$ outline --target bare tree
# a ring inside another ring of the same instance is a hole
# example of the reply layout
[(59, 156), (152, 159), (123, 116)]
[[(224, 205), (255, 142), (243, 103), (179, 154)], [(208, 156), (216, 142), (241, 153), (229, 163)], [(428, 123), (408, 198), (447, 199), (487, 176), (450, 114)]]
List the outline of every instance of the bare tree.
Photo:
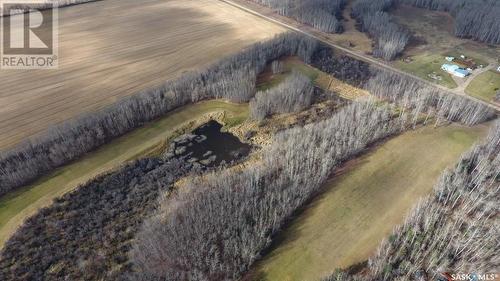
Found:
[(222, 60), (203, 71), (186, 74), (178, 80), (166, 82), (163, 86), (143, 92), (120, 101), (99, 112), (86, 115), (54, 127), (36, 139), (28, 140), (11, 149), (0, 154), (0, 195), (25, 184), (50, 171), (75, 159), (113, 139), (164, 115), (170, 111), (186, 104), (206, 99), (225, 99), (237, 102), (248, 102), (255, 93), (255, 87), (256, 75), (262, 71), (267, 64), (283, 56), (299, 56), (304, 62), (309, 62), (317, 47), (317, 41), (295, 34), (285, 34), (276, 37), (272, 40), (249, 47), (240, 53)]
[(394, 5), (394, 0), (356, 0), (353, 5), (351, 14), (357, 21), (362, 31), (366, 32), (375, 39), (375, 43), (374, 56), (381, 57), (387, 60), (392, 60), (403, 51), (410, 38), (410, 33), (392, 21), (390, 16), (386, 11)]
[(498, 16), (500, 13), (500, 3), (496, 0), (456, 0), (452, 1), (448, 0), (398, 0), (400, 3), (412, 5), (420, 8), (424, 8), (432, 10), (447, 11), (455, 18), (455, 28), (454, 32), (457, 37), (471, 38), (475, 40), (493, 44), (500, 44), (500, 19)]
[(442, 91), (414, 79), (408, 76), (395, 73), (376, 68), (373, 68), (374, 75), (366, 85), (366, 89), (372, 94), (380, 98), (399, 105), (403, 107), (403, 113), (407, 110), (413, 114), (416, 119), (419, 115), (436, 116), (436, 122), (443, 120), (460, 122), (467, 125), (472, 125), (483, 122), (496, 116), (496, 112), (485, 105), (467, 98)]
[(340, 33), (344, 30), (340, 21), (342, 12), (346, 2), (345, 0), (251, 0), (262, 5), (268, 6), (276, 11), (280, 14), (293, 18), (302, 23), (307, 24), (319, 30), (330, 33)]
[[(384, 280), (436, 280), (444, 272), (462, 273), (467, 272), (494, 273), (498, 266), (498, 254), (500, 247), (498, 240), (498, 197), (500, 193), (500, 121), (496, 121), (488, 137), (463, 155), (455, 167), (445, 171), (435, 186), (434, 194), (419, 202), (402, 225), (398, 226), (389, 238), (381, 244), (376, 254), (370, 258), (367, 270), (360, 276), (350, 276), (345, 273), (334, 273), (328, 280), (363, 280), (367, 281)], [(344, 279), (336, 279), (339, 275)]]
[(135, 277), (139, 280), (236, 280), (258, 258), (261, 251), (269, 246), (273, 234), (277, 232), (289, 216), (308, 199), (313, 196), (339, 163), (360, 152), (369, 144), (400, 130), (400, 120), (392, 118), (392, 107), (380, 107), (371, 102), (361, 103), (356, 102), (342, 109), (330, 119), (285, 131), (278, 135), (274, 144), (264, 152), (262, 161), (246, 167), (242, 170), (223, 170), (201, 178), (195, 178), (183, 188), (165, 197), (160, 203), (160, 207), (156, 215), (145, 222), (144, 228), (137, 237), (132, 256), (137, 273)]
[(281, 113), (298, 112), (310, 106), (314, 88), (309, 77), (305, 76), (298, 72), (293, 71), (291, 75), (286, 78), (281, 84), (265, 91), (258, 92), (250, 102), (250, 117), (258, 120), (262, 120), (268, 116), (277, 113)]

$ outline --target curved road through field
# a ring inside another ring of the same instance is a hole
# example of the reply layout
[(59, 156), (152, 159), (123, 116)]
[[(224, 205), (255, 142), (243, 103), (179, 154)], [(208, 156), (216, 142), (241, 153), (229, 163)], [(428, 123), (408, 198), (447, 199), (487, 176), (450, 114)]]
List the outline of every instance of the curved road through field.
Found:
[(341, 46), (332, 42), (328, 38), (327, 34), (296, 22), (289, 19), (285, 22), (274, 13), (264, 11), (269, 9), (252, 4), (252, 9), (245, 6), (246, 4), (251, 5), (243, 1), (235, 0), (237, 1), (229, 0), (218, 0), (260, 17), (294, 31), (316, 39), (330, 46), (348, 54), (351, 56), (379, 67), (385, 69), (404, 75), (411, 77), (426, 84), (440, 89), (448, 93), (460, 95), (485, 105), (497, 111), (500, 111), (500, 107), (486, 102), (466, 94), (462, 88), (455, 91), (449, 89), (443, 86), (435, 84), (410, 73), (405, 72), (379, 60), (369, 56)]
[(456, 88), (452, 89), (451, 91), (457, 94), (461, 94), (464, 93), (465, 95), (465, 90), (474, 79), (478, 76), (486, 72), (495, 68), (496, 64), (495, 60), (491, 60), (489, 61), (488, 62), (488, 66), (481, 69), (480, 69), (473, 71), (471, 75), (467, 77), (467, 79)]

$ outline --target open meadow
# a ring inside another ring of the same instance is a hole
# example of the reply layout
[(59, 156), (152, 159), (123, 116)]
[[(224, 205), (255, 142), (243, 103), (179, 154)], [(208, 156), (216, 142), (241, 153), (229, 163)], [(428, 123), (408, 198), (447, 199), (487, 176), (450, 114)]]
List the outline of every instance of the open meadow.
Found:
[(238, 51), (251, 44), (271, 37), (283, 31), (281, 27), (216, 0), (146, 0), (142, 1), (128, 0), (107, 0), (60, 8), (59, 13), (59, 69), (38, 71), (26, 70), (0, 70), (0, 150), (5, 149), (58, 123), (83, 113), (94, 111), (111, 104), (116, 100), (159, 85), (163, 82), (180, 76), (183, 72), (200, 68)]
[(493, 102), (493, 100), (496, 94), (500, 89), (500, 72), (492, 70), (490, 70), (476, 77), (469, 85), (466, 89), (466, 93), (470, 95), (474, 96), (489, 102)]
[(164, 117), (143, 127), (133, 131), (113, 141), (73, 163), (58, 169), (30, 185), (0, 198), (0, 249), (5, 242), (23, 222), (26, 218), (36, 213), (39, 209), (50, 205), (54, 199), (68, 192), (102, 174), (114, 170), (128, 161), (153, 153), (164, 145), (165, 140), (175, 135), (177, 130), (205, 116), (219, 112), (224, 112), (230, 121), (232, 118), (245, 119), (248, 115), (248, 105), (230, 103), (218, 100), (212, 100), (182, 107), (168, 114)]
[(426, 127), (405, 133), (390, 140), (373, 149), (370, 153), (347, 163), (344, 167), (325, 187), (324, 191), (299, 213), (277, 238), (270, 251), (257, 264), (245, 280), (285, 280), (289, 281), (310, 280), (318, 280), (327, 275), (336, 268), (345, 268), (364, 261), (374, 252), (382, 240), (390, 234), (394, 226), (402, 222), (406, 215), (419, 199), (431, 192), (434, 184), (443, 170), (456, 162), (460, 154), (467, 150), (473, 143), (487, 132), (485, 125), (468, 128), (456, 125), (435, 128)]
[[(470, 40), (458, 38), (453, 35), (454, 25), (454, 19), (447, 12), (433, 11), (402, 5), (391, 12), (394, 20), (400, 25), (408, 29), (412, 33), (413, 41), (406, 47), (401, 59), (395, 61), (393, 65), (398, 68), (427, 80), (449, 88), (454, 88), (458, 86), (450, 75), (441, 69), (441, 65), (447, 63), (445, 56), (452, 56), (456, 57), (463, 55), (474, 60), (479, 65), (485, 66), (494, 63), (496, 59), (500, 57), (500, 47)], [(405, 61), (402, 59), (410, 57)]]

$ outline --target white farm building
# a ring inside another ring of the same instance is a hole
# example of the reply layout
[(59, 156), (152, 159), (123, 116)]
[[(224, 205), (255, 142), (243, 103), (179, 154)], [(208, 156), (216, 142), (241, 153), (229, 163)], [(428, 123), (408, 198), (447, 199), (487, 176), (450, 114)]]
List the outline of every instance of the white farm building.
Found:
[(443, 64), (441, 68), (443, 70), (453, 75), (463, 78), (464, 78), (471, 74), (470, 73), (468, 70), (461, 68), (457, 65), (453, 64)]

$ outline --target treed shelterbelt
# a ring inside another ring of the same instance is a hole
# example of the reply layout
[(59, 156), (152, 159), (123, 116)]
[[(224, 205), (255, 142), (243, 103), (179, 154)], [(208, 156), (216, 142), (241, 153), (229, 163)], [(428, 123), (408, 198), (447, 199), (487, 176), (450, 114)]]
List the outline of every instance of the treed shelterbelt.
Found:
[(390, 236), (380, 246), (376, 254), (369, 259), (367, 270), (357, 276), (339, 270), (323, 281), (349, 281), (436, 280), (444, 271), (459, 273), (464, 272), (495, 273), (498, 268), (498, 253), (500, 249), (498, 238), (498, 203), (500, 191), (500, 122), (497, 121), (485, 141), (476, 145), (468, 152), (463, 155), (454, 168), (445, 171), (435, 186), (434, 194), (419, 202), (402, 225), (398, 226)]
[(355, 102), (337, 111), (335, 115), (323, 121), (287, 130), (276, 136), (274, 143), (262, 153), (262, 161), (241, 169), (222, 170), (203, 177), (194, 178), (181, 188), (164, 197), (156, 214), (146, 221), (142, 230), (138, 235), (131, 255), (134, 268), (133, 280), (237, 280), (260, 257), (260, 253), (270, 245), (273, 236), (294, 212), (316, 193), (335, 168), (343, 161), (363, 151), (369, 144), (400, 131), (405, 125), (402, 118), (393, 116), (394, 107), (390, 106), (380, 106), (373, 102)]
[[(369, 144), (387, 136), (413, 127), (420, 122), (426, 122), (431, 117), (437, 120), (452, 120), (468, 124), (476, 124), (493, 117), (495, 113), (483, 105), (462, 97), (436, 91), (410, 77), (389, 73), (374, 71), (374, 76), (366, 85), (377, 97), (390, 103), (386, 105), (370, 102), (355, 102), (339, 111), (332, 117), (321, 122), (299, 127), (280, 133), (268, 150), (263, 151), (263, 161), (241, 170), (224, 170), (205, 177), (192, 180), (178, 193), (171, 194), (160, 202), (161, 207), (155, 216), (147, 221), (138, 236), (132, 252), (136, 280), (237, 280), (260, 257), (260, 253), (268, 247), (273, 236), (293, 213), (318, 191), (322, 183), (342, 161), (360, 152)], [(415, 99), (408, 94), (417, 92)], [(425, 121), (420, 118), (426, 116)]]
[(449, 12), (455, 19), (454, 33), (457, 37), (470, 38), (474, 40), (480, 41), (493, 44), (500, 44), (500, 1), (496, 0), (396, 0), (402, 4), (406, 4), (421, 8)]
[(7, 151), (0, 152), (0, 196), (25, 184), (53, 170), (78, 158), (117, 137), (158, 118), (179, 107), (191, 103), (207, 99), (224, 99), (236, 102), (248, 102), (255, 93), (256, 75), (261, 72), (268, 63), (283, 56), (298, 56), (305, 62), (309, 63), (312, 55), (316, 51), (318, 43), (314, 40), (297, 34), (287, 33), (267, 42), (256, 44), (235, 55), (222, 60), (203, 71), (190, 73), (183, 76), (178, 80), (167, 82), (163, 86), (142, 92), (118, 102), (99, 112), (85, 115), (57, 126), (44, 133), (40, 137), (26, 141)]
[(500, 19), (498, 16), (500, 13), (500, 1), (494, 0), (355, 0), (352, 6), (351, 14), (357, 21), (361, 30), (368, 33), (374, 40), (375, 46), (373, 52), (374, 56), (381, 57), (387, 60), (392, 60), (403, 51), (411, 38), (409, 31), (400, 26), (391, 19), (390, 10), (395, 8), (399, 5), (404, 4), (426, 9), (444, 11), (449, 12), (455, 19), (454, 33), (456, 37), (469, 38), (478, 41), (493, 44), (500, 44)]
[[(424, 113), (430, 118), (456, 121), (466, 124), (477, 124), (495, 115), (485, 106), (462, 97), (441, 93), (404, 76), (370, 70), (367, 64), (346, 56), (336, 54), (316, 41), (299, 35), (285, 34), (263, 43), (257, 44), (202, 71), (186, 75), (161, 87), (130, 98), (99, 113), (64, 124), (45, 136), (28, 144), (24, 144), (0, 157), (0, 184), (4, 193), (15, 188), (15, 179), (26, 180), (49, 171), (144, 123), (152, 120), (179, 106), (204, 99), (219, 98), (242, 102), (256, 98), (256, 77), (268, 65), (283, 57), (295, 56), (348, 83), (359, 86), (364, 85), (378, 98), (387, 102), (353, 102), (321, 121), (279, 132), (272, 145), (264, 151), (260, 163), (245, 165), (243, 169), (221, 169), (203, 177), (190, 178), (180, 193), (170, 194), (174, 181), (197, 170), (188, 164), (165, 158), (139, 160), (84, 184), (73, 192), (56, 199), (55, 203), (27, 220), (9, 240), (0, 254), (0, 280), (53, 280), (78, 279), (81, 275), (96, 280), (120, 280), (127, 279), (160, 280), (228, 280), (241, 276), (269, 245), (273, 236), (290, 216), (317, 192), (324, 181), (343, 161), (360, 153), (370, 144), (391, 135), (413, 127)], [(311, 88), (310, 80), (296, 73), (271, 95), (279, 100), (287, 101), (285, 105), (270, 105), (268, 114), (300, 110), (311, 101), (298, 96)], [(302, 89), (290, 97), (282, 95), (286, 90)], [(275, 62), (273, 68), (278, 74), (284, 68)]]
[(366, 32), (374, 39), (375, 43), (373, 55), (388, 60), (392, 60), (403, 51), (405, 47), (408, 43), (411, 37), (409, 32), (394, 22), (392, 20), (391, 16), (388, 12), (394, 5), (394, 0), (355, 0), (352, 7), (351, 14), (357, 21), (362, 32)]
[(379, 98), (401, 106), (401, 114), (408, 110), (412, 111), (413, 118), (418, 118), (424, 115), (427, 119), (431, 117), (436, 117), (436, 122), (447, 121), (459, 122), (468, 125), (474, 125), (496, 117), (496, 111), (478, 102), (471, 100), (466, 97), (446, 92), (408, 76), (373, 67), (372, 70), (373, 74), (369, 81), (365, 84), (365, 88), (373, 95)]
[(346, 0), (251, 0), (260, 4), (271, 8), (280, 14), (286, 16), (293, 18), (302, 23), (307, 24), (319, 30), (330, 33), (339, 33), (343, 31), (343, 28), (341, 22), (341, 18), (342, 12), (346, 3)]
[(286, 78), (281, 84), (265, 91), (261, 91), (257, 92), (254, 98), (250, 102), (250, 117), (256, 120), (262, 120), (271, 115), (277, 113), (299, 112), (311, 105), (314, 89), (312, 82), (307, 76), (294, 71), (291, 75)]

